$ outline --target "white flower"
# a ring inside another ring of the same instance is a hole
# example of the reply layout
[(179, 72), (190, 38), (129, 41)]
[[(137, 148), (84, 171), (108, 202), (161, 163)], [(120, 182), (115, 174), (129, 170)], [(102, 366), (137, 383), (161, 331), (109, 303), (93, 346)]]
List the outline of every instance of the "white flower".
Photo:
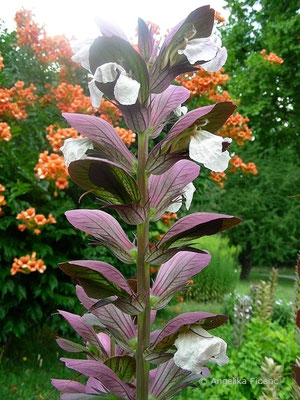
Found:
[(77, 139), (69, 138), (64, 141), (64, 144), (60, 149), (62, 152), (65, 159), (65, 163), (67, 167), (69, 166), (71, 162), (81, 159), (85, 158), (86, 151), (90, 149), (93, 149), (93, 143), (90, 139), (86, 138), (82, 139)]
[(176, 116), (179, 117), (186, 114), (188, 110), (189, 109), (185, 106), (179, 106), (173, 111)]
[(139, 92), (140, 87), (140, 83), (128, 76), (124, 68), (118, 64), (112, 62), (110, 63), (106, 63), (98, 67), (95, 72), (93, 79), (89, 84), (89, 89), (92, 103), (93, 107), (99, 107), (100, 103), (103, 93), (96, 87), (96, 82), (103, 83), (107, 83), (116, 81), (114, 88), (114, 96), (117, 101), (121, 104), (126, 105), (130, 105), (134, 104), (137, 100)]
[(227, 58), (227, 51), (225, 47), (221, 47), (222, 43), (220, 37), (214, 34), (206, 38), (200, 38), (192, 39), (187, 42), (186, 47), (182, 50), (178, 50), (178, 54), (184, 54), (187, 58), (190, 64), (194, 64), (198, 61), (208, 61), (200, 65), (207, 71), (211, 72), (215, 72), (219, 70), (225, 63)]
[(192, 326), (190, 331), (187, 333), (180, 334), (175, 342), (177, 350), (174, 356), (174, 360), (175, 364), (183, 369), (200, 374), (204, 365), (209, 362), (215, 363), (221, 366), (226, 364), (230, 361), (226, 354), (227, 345), (225, 341), (217, 337), (210, 334), (199, 326)]
[(174, 213), (178, 211), (181, 208), (182, 204), (182, 197), (183, 195), (186, 201), (185, 202), (185, 204), (186, 208), (189, 209), (192, 202), (193, 197), (193, 193), (194, 193), (196, 189), (193, 183), (188, 183), (183, 190), (183, 194), (175, 199), (173, 203), (169, 205), (166, 211), (172, 212)]
[(89, 71), (90, 71), (89, 56), (89, 50), (94, 40), (89, 38), (82, 41), (71, 42), (71, 47), (74, 54), (71, 59), (75, 62), (77, 63), (81, 63), (81, 66)]
[(223, 151), (223, 142), (231, 143), (232, 139), (228, 138), (222, 138), (221, 136), (215, 135), (207, 131), (200, 129), (195, 134), (191, 136), (189, 147), (189, 154), (190, 158), (199, 163), (201, 163), (207, 168), (213, 171), (218, 172), (222, 172), (227, 169), (230, 158), (229, 152), (227, 150)]

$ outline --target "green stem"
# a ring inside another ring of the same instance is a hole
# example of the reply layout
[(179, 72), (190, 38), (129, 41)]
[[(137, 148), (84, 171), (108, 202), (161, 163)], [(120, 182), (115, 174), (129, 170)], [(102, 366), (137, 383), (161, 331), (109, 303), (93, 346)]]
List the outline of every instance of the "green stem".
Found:
[[(145, 221), (137, 226), (137, 292), (139, 297), (145, 304), (145, 310), (138, 315), (138, 334), (136, 358), (137, 364), (136, 378), (137, 380), (137, 387), (136, 392), (137, 400), (148, 400), (149, 365), (144, 359), (143, 354), (145, 349), (149, 346), (150, 336), (150, 267), (145, 261), (146, 249), (147, 251), (149, 240), (149, 216), (147, 215)], [(148, 176), (146, 172), (146, 165), (148, 153), (148, 132), (146, 131), (139, 134), (138, 141), (138, 161), (137, 178), (139, 189), (141, 193), (141, 205), (146, 206), (148, 199)]]

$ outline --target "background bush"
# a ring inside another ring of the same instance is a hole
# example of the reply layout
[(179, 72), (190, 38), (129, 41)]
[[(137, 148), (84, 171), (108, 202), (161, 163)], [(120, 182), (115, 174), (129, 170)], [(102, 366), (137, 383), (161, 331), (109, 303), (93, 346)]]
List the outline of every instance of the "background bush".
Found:
[(194, 284), (188, 289), (185, 295), (185, 298), (200, 302), (221, 301), (226, 293), (229, 293), (233, 291), (239, 278), (239, 269), (238, 260), (239, 248), (235, 246), (230, 245), (228, 238), (220, 235), (214, 235), (201, 238), (195, 247), (209, 251), (211, 255), (211, 260), (209, 265), (197, 275), (193, 279)]

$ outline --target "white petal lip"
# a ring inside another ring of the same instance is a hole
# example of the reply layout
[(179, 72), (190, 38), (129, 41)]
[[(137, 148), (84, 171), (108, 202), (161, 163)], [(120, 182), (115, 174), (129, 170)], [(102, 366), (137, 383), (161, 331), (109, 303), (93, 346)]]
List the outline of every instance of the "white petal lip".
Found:
[(227, 364), (229, 360), (226, 354), (227, 345), (225, 341), (217, 337), (210, 334), (199, 326), (192, 326), (189, 332), (179, 335), (175, 343), (177, 350), (174, 356), (174, 361), (176, 365), (186, 370), (197, 373), (200, 373), (204, 365), (209, 362), (215, 363), (221, 366)]
[(210, 38), (205, 38), (193, 39), (188, 42), (184, 50), (178, 50), (178, 54), (184, 54), (187, 58), (190, 64), (194, 64), (198, 61), (202, 60), (207, 61), (211, 60), (215, 57), (217, 53), (219, 48), (211, 36)]
[(60, 149), (62, 152), (65, 159), (65, 163), (67, 167), (69, 166), (71, 162), (81, 159), (85, 159), (85, 154), (88, 149), (93, 149), (93, 142), (89, 139), (88, 138), (78, 139), (69, 138), (64, 141), (64, 144)]
[(218, 50), (216, 57), (210, 61), (201, 65), (201, 67), (205, 70), (209, 72), (215, 72), (221, 69), (225, 63), (227, 59), (228, 54), (227, 53), (227, 49), (224, 47), (222, 47), (222, 48)]
[(195, 135), (191, 136), (189, 147), (189, 154), (190, 158), (199, 163), (201, 163), (207, 168), (213, 171), (218, 172), (222, 172), (227, 169), (230, 158), (228, 151), (222, 151), (223, 143), (224, 139), (221, 137), (204, 130), (198, 130)]
[(71, 47), (74, 54), (71, 58), (74, 62), (79, 63), (81, 63), (82, 67), (90, 71), (89, 56), (89, 50), (94, 40), (89, 38), (82, 41), (78, 41), (71, 43)]
[(200, 65), (207, 71), (210, 72), (215, 72), (221, 69), (225, 63), (227, 59), (227, 51), (225, 47), (221, 47), (222, 43), (220, 37), (214, 34), (207, 38), (201, 38), (189, 40), (184, 50), (178, 50), (178, 54), (184, 54), (187, 58), (190, 64), (194, 64), (198, 61), (208, 61)]
[(103, 93), (97, 88), (95, 79), (94, 79), (88, 83), (88, 87), (89, 89), (91, 102), (93, 107), (97, 108), (100, 106), (101, 100), (103, 96)]
[[(129, 77), (123, 67), (116, 63), (106, 63), (96, 68), (94, 76), (94, 80), (101, 83), (116, 82), (114, 89), (114, 94), (115, 98), (120, 104), (125, 105), (131, 105), (136, 103), (138, 96), (140, 88), (140, 83), (133, 79)], [(94, 87), (92, 87), (93, 95), (96, 99), (97, 95), (98, 94), (94, 91)]]
[(179, 106), (173, 111), (176, 116), (179, 117), (186, 114), (188, 110), (189, 109), (185, 106)]
[(184, 196), (186, 201), (185, 204), (187, 210), (189, 210), (190, 207), (193, 199), (193, 195), (196, 190), (196, 189), (192, 182), (191, 181), (184, 189), (183, 196)]
[(136, 103), (138, 96), (140, 87), (140, 83), (133, 79), (125, 75), (121, 74), (118, 79), (114, 88), (114, 93), (116, 100), (120, 103), (124, 105), (131, 105)]
[(193, 195), (196, 189), (193, 183), (188, 183), (183, 190), (183, 194), (175, 199), (172, 204), (169, 205), (167, 211), (174, 213), (176, 213), (181, 207), (183, 202), (182, 197), (186, 198), (185, 199), (185, 204), (187, 211), (190, 207), (193, 199)]

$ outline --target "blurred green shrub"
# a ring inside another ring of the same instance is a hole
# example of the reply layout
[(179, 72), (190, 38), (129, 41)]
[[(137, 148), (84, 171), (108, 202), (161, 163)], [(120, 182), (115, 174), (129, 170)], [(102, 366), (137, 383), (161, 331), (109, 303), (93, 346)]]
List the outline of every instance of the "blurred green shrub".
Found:
[(185, 298), (201, 302), (218, 301), (223, 299), (224, 295), (233, 291), (237, 283), (239, 275), (239, 269), (238, 260), (239, 248), (235, 246), (230, 245), (229, 239), (220, 235), (215, 235), (201, 238), (194, 247), (209, 251), (211, 255), (211, 261), (209, 265), (197, 275), (193, 279), (193, 286), (189, 287), (185, 294)]

